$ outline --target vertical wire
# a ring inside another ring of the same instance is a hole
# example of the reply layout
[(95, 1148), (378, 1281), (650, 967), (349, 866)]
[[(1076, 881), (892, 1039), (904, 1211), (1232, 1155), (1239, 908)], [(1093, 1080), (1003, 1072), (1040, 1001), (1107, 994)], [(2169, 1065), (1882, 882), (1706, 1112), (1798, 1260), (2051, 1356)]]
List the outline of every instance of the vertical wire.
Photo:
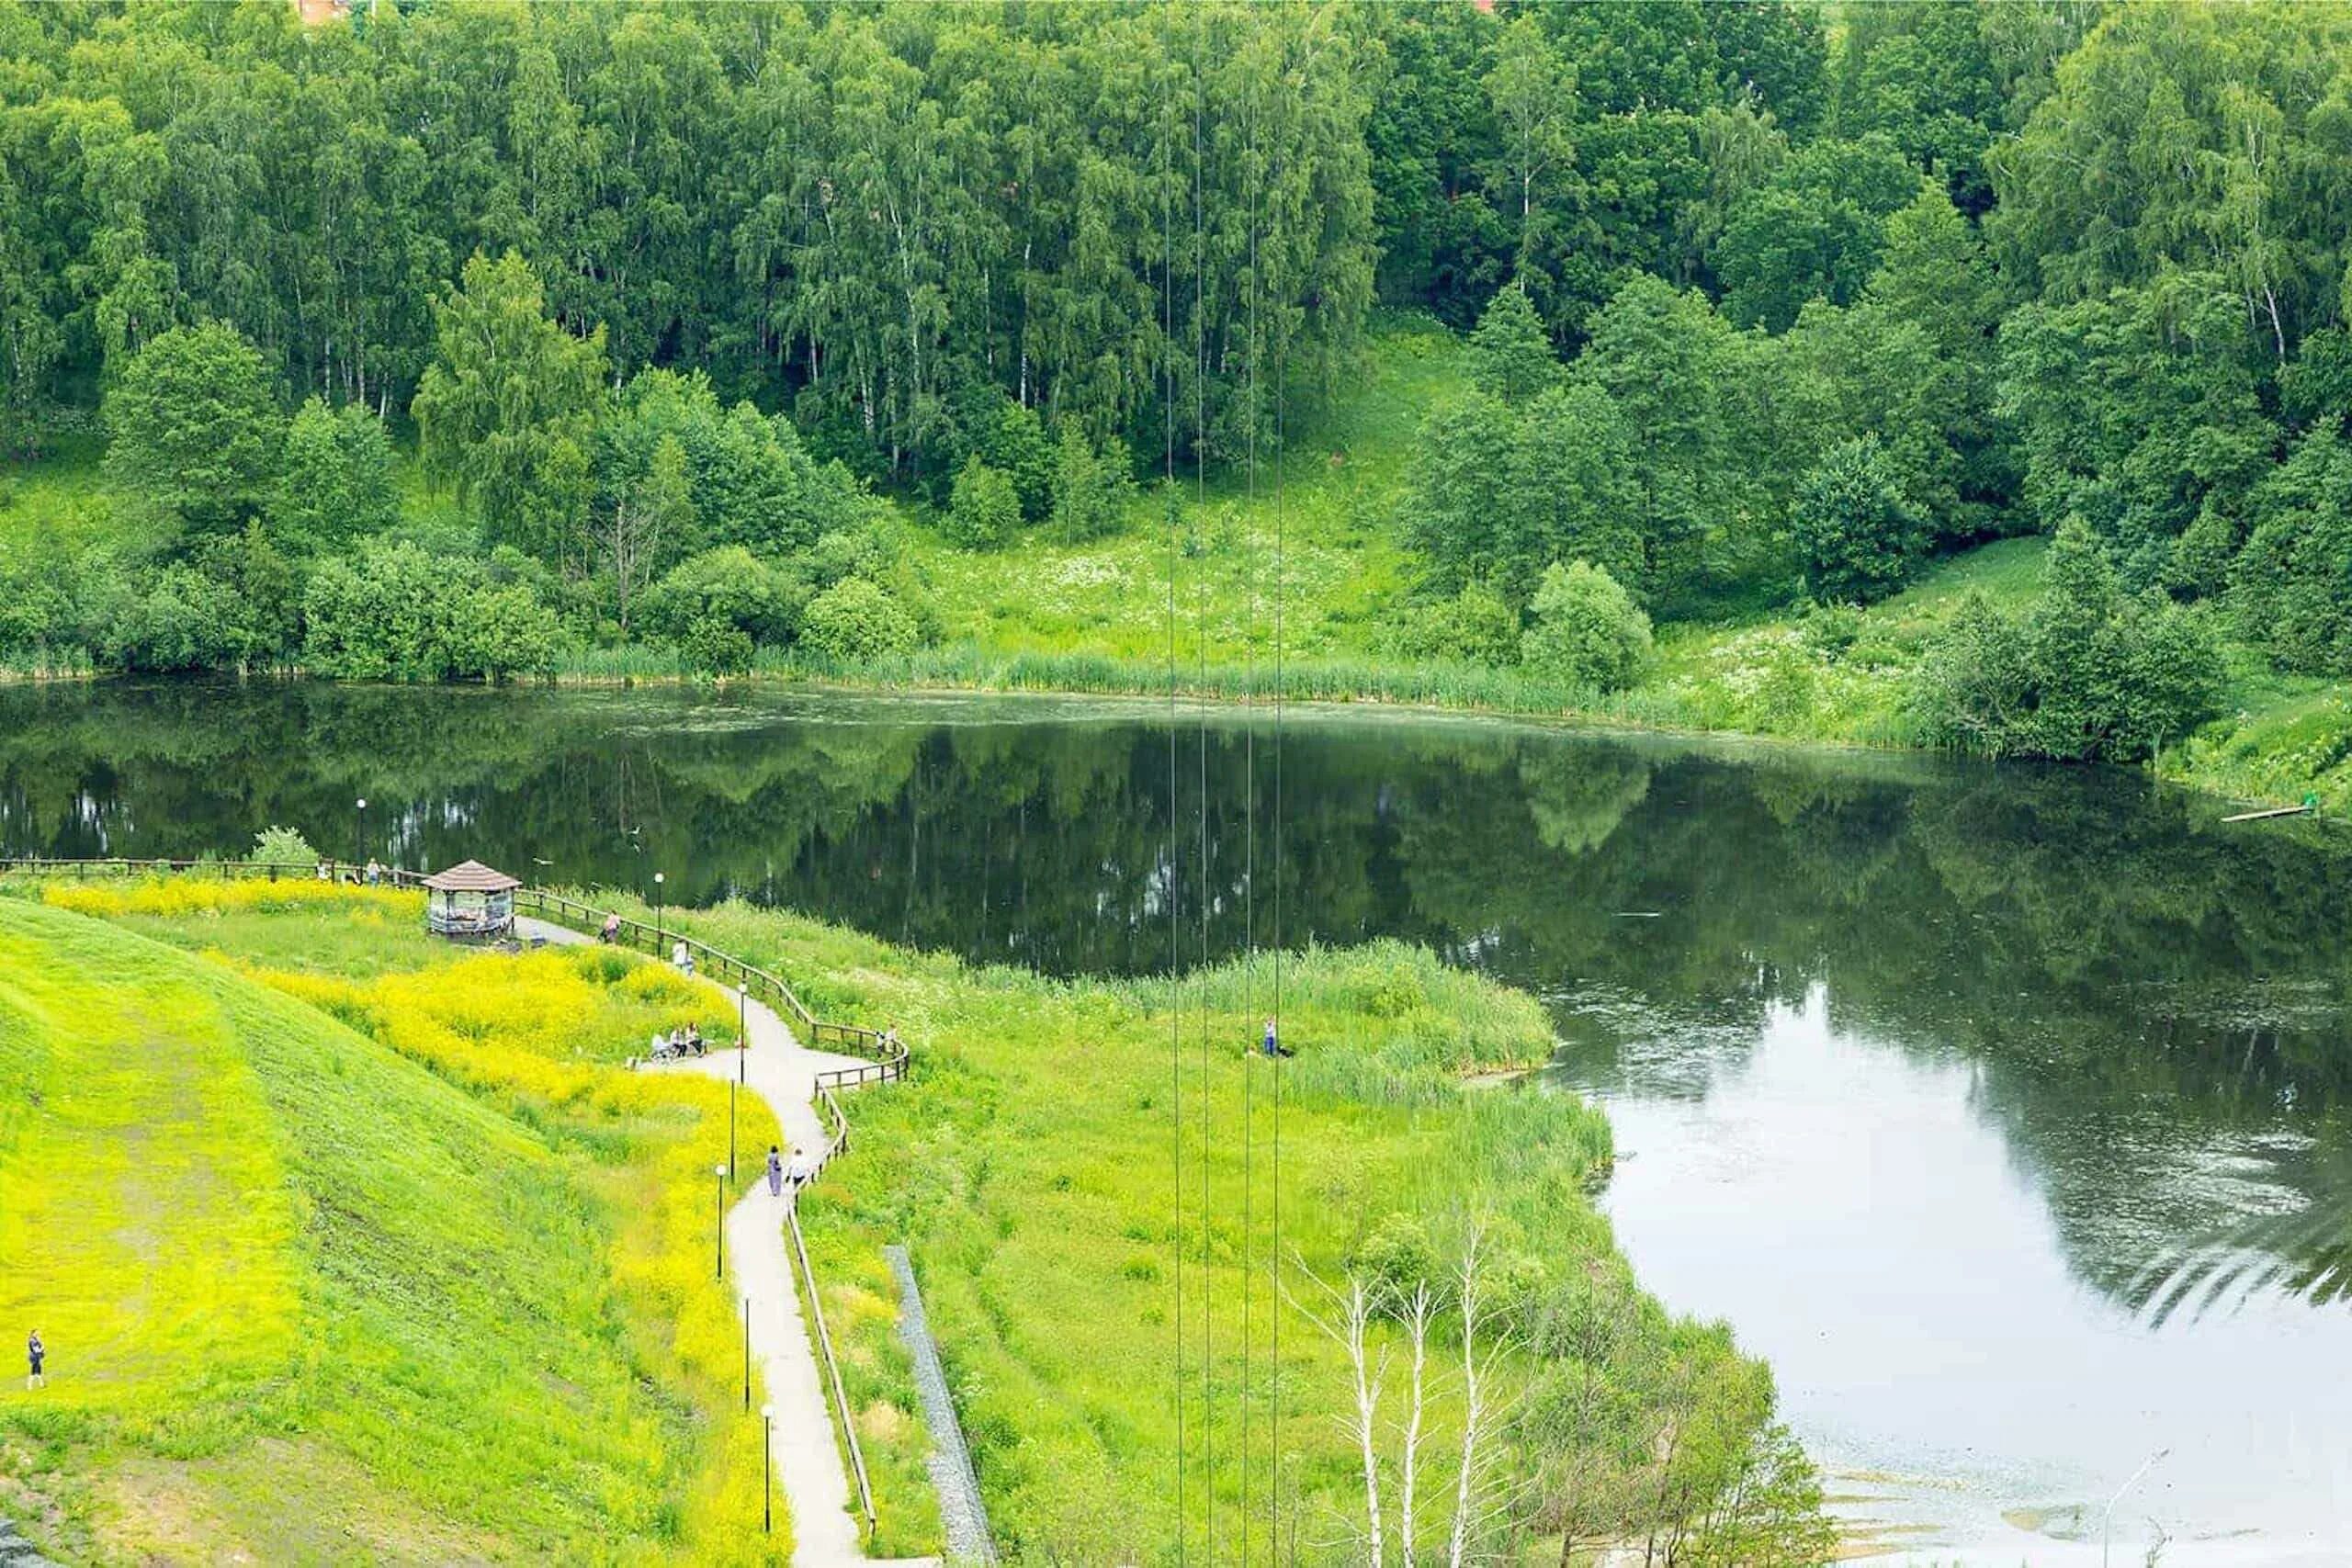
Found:
[[(1204, 1517), (1204, 1556), (1213, 1563), (1216, 1556), (1215, 1441), (1213, 1397), (1213, 1345), (1211, 1271), (1211, 1111), (1207, 980), (1210, 899), (1207, 817), (1207, 713), (1204, 702), (1200, 706), (1198, 739), (1198, 832), (1200, 953), (1199, 997), (1200, 1000), (1200, 1211), (1202, 1258), (1202, 1452)], [(1204, 198), (1204, 164), (1203, 130), (1206, 87), (1203, 63), (1205, 10), (1194, 9), (1193, 203), (1196, 304), (1195, 310), (1196, 523), (1205, 505), (1205, 468), (1209, 446), (1206, 389), (1209, 360), (1205, 305), (1207, 280)], [(1200, 592), (1205, 574), (1195, 569), (1195, 604), (1199, 628), (1197, 657), (1205, 691), (1206, 637), (1205, 609)]]
[(1283, 1100), (1283, 1059), (1280, 1054), (1283, 945), (1283, 732), (1285, 603), (1284, 510), (1286, 356), (1288, 335), (1278, 315), (1273, 437), (1273, 506), (1275, 522), (1273, 649), (1274, 709), (1271, 858), (1272, 883), (1271, 942), (1272, 974), (1270, 1010), (1279, 1048), (1270, 1063), (1272, 1073), (1270, 1287), (1271, 1320), (1271, 1431), (1270, 1546), (1274, 1561), (1280, 1558), (1282, 1495), (1281, 1274), (1282, 1263), (1282, 1114)]
[[(1256, 960), (1255, 891), (1255, 721), (1245, 712), (1245, 775), (1244, 779), (1245, 847), (1243, 889), (1245, 927), (1242, 1026), (1244, 1039), (1242, 1087), (1241, 1369), (1239, 1407), (1239, 1562), (1249, 1562), (1250, 1483), (1252, 1471), (1250, 1445), (1250, 1404), (1255, 1392), (1252, 1381), (1254, 1193), (1254, 1082), (1257, 1067), (1248, 1043), (1255, 997)], [(1260, 249), (1262, 185), (1259, 177), (1258, 97), (1256, 72), (1251, 71), (1247, 163), (1252, 186), (1249, 237), (1249, 331), (1246, 532), (1250, 536), (1250, 609), (1243, 633), (1245, 705), (1254, 702), (1255, 642), (1259, 607), (1254, 537), (1258, 476)]]
[(1181, 991), (1181, 877), (1177, 831), (1177, 626), (1176, 610), (1177, 546), (1174, 453), (1175, 407), (1178, 391), (1174, 360), (1172, 194), (1175, 129), (1171, 115), (1162, 127), (1163, 175), (1160, 200), (1163, 232), (1163, 416), (1167, 488), (1163, 493), (1168, 548), (1167, 610), (1169, 704), (1166, 877), (1165, 891), (1169, 910), (1169, 947), (1171, 1111), (1171, 1237), (1173, 1290), (1176, 1541), (1178, 1563), (1183, 1563), (1187, 1544), (1184, 1344), (1183, 1117)]

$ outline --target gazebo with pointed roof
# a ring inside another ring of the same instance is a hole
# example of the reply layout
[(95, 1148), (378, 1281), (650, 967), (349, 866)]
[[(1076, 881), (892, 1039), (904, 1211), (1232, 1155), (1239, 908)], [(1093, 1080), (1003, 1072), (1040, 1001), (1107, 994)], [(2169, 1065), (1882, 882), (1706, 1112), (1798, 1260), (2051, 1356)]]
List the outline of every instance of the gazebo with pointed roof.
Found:
[(428, 893), (428, 927), (434, 933), (455, 938), (501, 937), (511, 931), (514, 920), (514, 892), (522, 886), (517, 879), (475, 861), (469, 860), (423, 879)]

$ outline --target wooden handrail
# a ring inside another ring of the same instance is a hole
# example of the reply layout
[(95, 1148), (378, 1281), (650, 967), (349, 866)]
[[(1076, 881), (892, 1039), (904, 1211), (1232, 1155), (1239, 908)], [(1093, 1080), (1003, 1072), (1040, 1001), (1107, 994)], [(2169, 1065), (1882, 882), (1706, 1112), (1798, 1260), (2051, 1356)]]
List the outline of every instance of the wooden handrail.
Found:
[[(341, 885), (356, 883), (364, 878), (364, 864), (333, 859), (299, 863), (263, 863), (200, 858), (138, 857), (58, 857), (19, 856), (0, 858), (0, 873), (23, 872), (37, 874), (73, 874), (85, 879), (96, 871), (121, 874), (217, 874), (223, 880), (313, 881), (322, 864), (330, 872), (325, 880)], [(405, 889), (423, 886), (424, 874), (379, 864), (379, 882)]]
[(806, 1284), (811, 1315), (830, 1380), (831, 1401), (840, 1421), (869, 1541), (876, 1526), (869, 1477), (853, 1422), (849, 1418), (845, 1392), (797, 1217), (797, 1199), (786, 1211), (801, 1278)]

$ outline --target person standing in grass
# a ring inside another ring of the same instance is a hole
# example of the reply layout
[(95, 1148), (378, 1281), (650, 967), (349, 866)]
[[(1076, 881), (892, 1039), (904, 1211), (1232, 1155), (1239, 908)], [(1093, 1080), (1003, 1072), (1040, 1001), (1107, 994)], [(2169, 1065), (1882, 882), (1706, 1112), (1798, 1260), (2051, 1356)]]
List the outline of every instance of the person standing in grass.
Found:
[(38, 1388), (45, 1388), (46, 1381), (44, 1369), (46, 1350), (43, 1340), (36, 1328), (30, 1332), (28, 1342), (28, 1370), (27, 1387), (28, 1392)]
[(784, 1163), (776, 1145), (771, 1145), (766, 1157), (766, 1171), (771, 1196), (778, 1197), (782, 1196), (785, 1172)]
[(1278, 1040), (1277, 1026), (1275, 1020), (1270, 1017), (1265, 1021), (1261, 1049), (1264, 1055), (1271, 1058), (1286, 1057), (1292, 1054), (1288, 1049), (1281, 1046)]

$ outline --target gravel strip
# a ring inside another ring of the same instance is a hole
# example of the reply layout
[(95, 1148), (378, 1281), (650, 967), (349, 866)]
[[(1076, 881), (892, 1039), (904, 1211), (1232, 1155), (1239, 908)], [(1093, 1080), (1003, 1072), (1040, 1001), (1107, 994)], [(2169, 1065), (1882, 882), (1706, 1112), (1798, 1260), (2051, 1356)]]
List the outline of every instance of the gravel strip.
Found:
[(998, 1562), (977, 1479), (936, 1350), (909, 1255), (903, 1247), (884, 1247), (902, 1293), (899, 1333), (910, 1350), (914, 1379), (931, 1436), (933, 1449), (926, 1461), (938, 1496), (948, 1558), (951, 1562), (994, 1564)]
[(56, 1568), (21, 1536), (8, 1520), (0, 1517), (0, 1568)]

